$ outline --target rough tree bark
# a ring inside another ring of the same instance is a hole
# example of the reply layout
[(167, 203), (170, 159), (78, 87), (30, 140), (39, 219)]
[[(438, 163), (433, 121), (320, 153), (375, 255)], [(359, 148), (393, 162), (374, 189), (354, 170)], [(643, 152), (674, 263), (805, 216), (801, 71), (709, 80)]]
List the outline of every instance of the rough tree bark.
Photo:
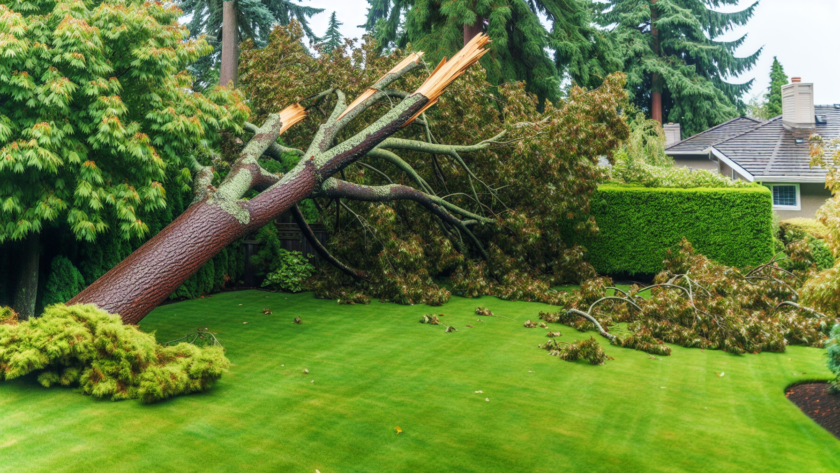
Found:
[(483, 33), (484, 18), (477, 15), (475, 22), (471, 25), (465, 24), (463, 28), (463, 40), (465, 46), (477, 35)]
[[(386, 87), (407, 73), (421, 66), (420, 54), (410, 55), (348, 106), (343, 93), (336, 89), (325, 92), (336, 96), (336, 105), (330, 117), (320, 127), (306, 151), (284, 148), (276, 143), (277, 136), (305, 117), (305, 110), (297, 104), (269, 117), (261, 127), (250, 125), (245, 128), (255, 133), (231, 168), (229, 174), (217, 188), (212, 186), (213, 169), (193, 162), (195, 201), (185, 212), (126, 259), (67, 303), (92, 303), (109, 312), (120, 314), (125, 323), (136, 324), (224, 247), (236, 239), (267, 224), (305, 198), (317, 195), (375, 201), (394, 199), (414, 200), (429, 209), (443, 221), (474, 238), (468, 227), (477, 223), (493, 223), (493, 220), (471, 213), (428, 193), (404, 186), (382, 188), (350, 186), (333, 176), (373, 151), (383, 152), (378, 147), (457, 155), (457, 151), (468, 151), (489, 146), (491, 139), (472, 146), (445, 146), (407, 140), (388, 140), (389, 136), (410, 123), (437, 100), (445, 88), (486, 52), (487, 37), (482, 35), (475, 38), (448, 62), (440, 65), (414, 94), (395, 94), (404, 98), (380, 118), (352, 137), (336, 144), (338, 133), (357, 116), (381, 99), (396, 95)], [(277, 156), (286, 151), (294, 152), (303, 157), (295, 168), (282, 177), (268, 173), (258, 164), (262, 155)], [(261, 193), (248, 201), (241, 197), (252, 188)], [(355, 271), (345, 266), (344, 272)], [(469, 218), (462, 221), (456, 215)]]
[(220, 70), (220, 85), (227, 86), (232, 82), (234, 87), (237, 87), (238, 77), (238, 38), (237, 15), (235, 0), (223, 1), (222, 40), (222, 46)]
[(21, 258), (20, 277), (18, 281), (15, 293), (13, 307), (20, 319), (25, 320), (34, 315), (36, 305), (38, 284), (40, 255), (39, 240), (39, 233), (30, 233), (22, 243), (21, 247), (22, 251)]
[[(662, 100), (661, 89), (659, 74), (653, 72), (652, 76), (651, 105), (651, 118), (662, 124), (663, 122)], [(657, 19), (657, 15), (654, 5), (658, 0), (651, 0), (651, 31), (654, 53), (658, 56), (660, 51), (659, 36), (659, 32), (655, 25)]]

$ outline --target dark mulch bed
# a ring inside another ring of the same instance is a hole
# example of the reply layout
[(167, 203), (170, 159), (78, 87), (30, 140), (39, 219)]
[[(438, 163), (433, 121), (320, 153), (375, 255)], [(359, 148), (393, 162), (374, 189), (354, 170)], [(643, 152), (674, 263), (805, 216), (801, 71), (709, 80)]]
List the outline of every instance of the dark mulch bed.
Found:
[(831, 433), (840, 440), (840, 394), (832, 394), (829, 390), (829, 384), (825, 383), (809, 383), (794, 386), (786, 391), (786, 397), (795, 404), (806, 414)]

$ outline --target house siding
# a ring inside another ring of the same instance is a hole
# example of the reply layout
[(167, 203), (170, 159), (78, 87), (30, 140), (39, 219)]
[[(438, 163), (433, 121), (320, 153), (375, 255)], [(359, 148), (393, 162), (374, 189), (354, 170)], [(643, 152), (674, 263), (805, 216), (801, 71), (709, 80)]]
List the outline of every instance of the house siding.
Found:
[(824, 204), (827, 199), (831, 197), (831, 192), (821, 183), (800, 183), (800, 210), (775, 210), (782, 220), (793, 218), (814, 218), (818, 209)]
[(674, 156), (673, 157), (676, 166), (689, 167), (693, 169), (701, 169), (713, 171), (717, 171), (718, 167), (717, 162), (710, 160), (708, 155), (702, 154), (704, 155)]

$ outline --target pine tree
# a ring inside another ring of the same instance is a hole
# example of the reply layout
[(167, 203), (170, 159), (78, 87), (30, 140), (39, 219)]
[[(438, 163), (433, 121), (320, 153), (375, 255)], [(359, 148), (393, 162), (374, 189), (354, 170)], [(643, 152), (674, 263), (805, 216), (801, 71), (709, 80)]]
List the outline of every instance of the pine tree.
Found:
[[(313, 42), (319, 40), (307, 23), (310, 17), (325, 10), (296, 4), (291, 0), (178, 0), (178, 6), (182, 9), (185, 16), (192, 16), (187, 24), (191, 37), (206, 35), (208, 43), (214, 46), (216, 52), (195, 63), (190, 70), (196, 77), (194, 88), (201, 90), (214, 85), (219, 78), (219, 69), (221, 57), (225, 3), (233, 3), (233, 17), (228, 20), (237, 25), (236, 34), (232, 36), (234, 54), (232, 58), (234, 71), (238, 62), (238, 43), (243, 39), (252, 39), (260, 47), (264, 46), (274, 25), (287, 25), (294, 20), (301, 24), (307, 37)], [(232, 80), (236, 83), (235, 74)]]
[(766, 107), (769, 117), (775, 117), (782, 114), (782, 101), (781, 88), (788, 83), (788, 78), (784, 71), (783, 67), (775, 56), (771, 69), (770, 78), (771, 82), (768, 88)]
[(323, 54), (328, 54), (343, 44), (343, 38), (339, 30), (339, 27), (344, 24), (337, 20), (336, 14), (334, 11), (330, 18), (327, 30), (319, 45), (320, 49)]
[[(488, 80), (495, 84), (525, 80), (527, 90), (544, 99), (556, 102), (561, 96), (560, 79), (567, 75), (581, 86), (592, 87), (598, 86), (607, 74), (620, 68), (620, 63), (613, 54), (606, 34), (591, 26), (590, 0), (495, 0), (491, 1), (457, 0), (445, 3), (438, 0), (369, 0), (370, 6), (365, 27), (386, 49), (391, 46), (405, 47), (410, 42), (414, 48), (426, 51), (426, 60), (435, 63), (457, 51), (476, 34), (484, 32), (492, 39), (491, 52), (480, 62), (488, 72)], [(544, 15), (552, 26), (550, 31), (541, 23), (538, 14)], [(553, 51), (553, 59), (548, 51)]]
[(746, 57), (740, 58), (734, 56), (734, 51), (744, 43), (746, 35), (732, 41), (718, 41), (721, 35), (737, 26), (745, 25), (753, 15), (758, 2), (739, 12), (726, 13), (718, 12), (713, 8), (738, 4), (740, 0), (610, 0), (598, 4), (597, 22), (603, 27), (612, 27), (613, 41), (624, 64), (623, 69), (628, 76), (628, 87), (632, 99), (639, 108), (648, 112), (649, 116), (662, 122), (664, 117), (673, 122), (680, 122), (688, 135), (695, 134), (738, 115), (745, 107), (742, 97), (750, 88), (753, 81), (740, 84), (727, 83), (725, 79), (735, 77), (752, 68), (760, 55), (761, 49)]

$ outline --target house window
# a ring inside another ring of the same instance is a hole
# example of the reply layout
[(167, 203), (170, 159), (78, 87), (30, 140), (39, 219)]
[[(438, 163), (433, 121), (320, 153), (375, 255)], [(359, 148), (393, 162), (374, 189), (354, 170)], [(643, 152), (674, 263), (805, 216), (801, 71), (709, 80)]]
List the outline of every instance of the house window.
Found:
[(795, 206), (797, 202), (796, 199), (796, 190), (795, 186), (786, 186), (778, 185), (773, 187), (773, 201), (775, 206)]
[(800, 193), (799, 184), (767, 184), (772, 193), (773, 203), (773, 208), (780, 210), (801, 210), (800, 199)]

